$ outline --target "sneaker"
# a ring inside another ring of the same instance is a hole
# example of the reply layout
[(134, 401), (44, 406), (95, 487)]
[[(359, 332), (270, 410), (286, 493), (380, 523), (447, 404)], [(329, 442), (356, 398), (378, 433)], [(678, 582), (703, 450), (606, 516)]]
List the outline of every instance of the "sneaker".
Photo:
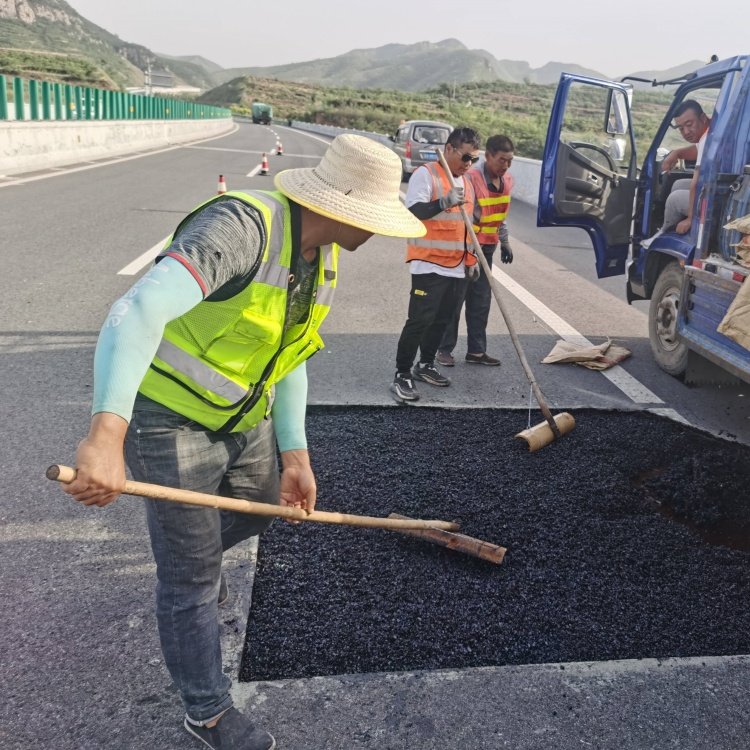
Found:
[(455, 360), (450, 352), (442, 351), (439, 350), (436, 355), (436, 362), (442, 366), (451, 367), (455, 366)]
[(501, 364), (500, 360), (485, 353), (479, 354), (471, 354), (467, 353), (464, 360), (468, 363), (480, 364), (490, 366), (498, 366)]
[(273, 750), (277, 745), (272, 735), (254, 726), (249, 719), (232, 706), (227, 711), (222, 714), (217, 724), (210, 728), (192, 724), (186, 716), (184, 723), (185, 729), (194, 737), (199, 740), (206, 746), (215, 750)]
[(397, 372), (391, 385), (390, 390), (394, 395), (397, 401), (414, 401), (419, 400), (420, 395), (415, 386), (410, 372), (402, 373)]
[(412, 374), (415, 379), (423, 381), (435, 386), (442, 387), (448, 387), (452, 381), (438, 371), (433, 362), (428, 363), (418, 363), (412, 370)]
[(228, 598), (228, 588), (226, 580), (224, 573), (221, 573), (220, 584), (218, 599), (218, 606), (223, 606), (227, 602)]

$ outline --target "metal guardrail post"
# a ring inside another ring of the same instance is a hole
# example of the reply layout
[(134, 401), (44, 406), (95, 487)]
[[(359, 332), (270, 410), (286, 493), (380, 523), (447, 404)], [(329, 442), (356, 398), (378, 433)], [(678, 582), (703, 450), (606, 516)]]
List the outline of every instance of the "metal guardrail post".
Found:
[(34, 79), (28, 80), (30, 120), (40, 120), (39, 94), (39, 82)]
[(59, 121), (63, 119), (63, 105), (64, 101), (62, 84), (58, 83), (53, 83), (54, 103), (54, 108), (55, 120)]
[(8, 106), (7, 85), (7, 81), (5, 75), (0, 75), (0, 120), (8, 120)]
[(14, 77), (13, 85), (15, 117), (16, 120), (25, 120), (24, 94), (24, 87), (23, 80), (18, 77)]
[(51, 84), (47, 81), (42, 81), (41, 86), (42, 114), (42, 119), (46, 121), (51, 120)]
[(75, 109), (75, 105), (73, 93), (73, 87), (69, 84), (65, 84), (64, 92), (65, 106), (65, 119), (69, 120), (73, 119), (73, 114)]
[(92, 90), (90, 87), (86, 87), (83, 92), (84, 115), (84, 119), (88, 120), (92, 119)]

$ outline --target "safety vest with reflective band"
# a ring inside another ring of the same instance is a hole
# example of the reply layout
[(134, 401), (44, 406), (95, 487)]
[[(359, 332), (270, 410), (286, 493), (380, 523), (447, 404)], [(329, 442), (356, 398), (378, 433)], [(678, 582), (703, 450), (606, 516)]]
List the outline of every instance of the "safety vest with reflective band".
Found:
[[(268, 415), (273, 401), (273, 386), (324, 346), (317, 330), (329, 311), (335, 288), (339, 248), (336, 244), (320, 248), (316, 284), (312, 293), (310, 309), (305, 320), (285, 330), (292, 259), (291, 213), (287, 199), (279, 192), (231, 192), (213, 198), (196, 208), (185, 221), (208, 204), (218, 200), (236, 198), (256, 208), (264, 218), (266, 241), (255, 277), (239, 292), (227, 300), (203, 301), (185, 314), (167, 324), (157, 352), (139, 389), (143, 395), (212, 430), (233, 432), (252, 428)], [(171, 237), (162, 253), (168, 253)]]
[[(499, 228), (506, 219), (511, 199), (511, 193), (514, 183), (513, 177), (508, 170), (503, 176), (503, 191), (499, 193), (490, 191), (484, 172), (484, 166), (478, 169), (474, 168), (468, 172), (468, 177), (474, 187), (476, 202), (481, 209), (479, 224), (474, 223), (474, 229), (480, 244), (497, 244)], [(476, 222), (476, 214), (473, 218)]]
[[(427, 232), (423, 237), (408, 239), (406, 261), (419, 260), (430, 262), (446, 267), (456, 267), (464, 260), (468, 266), (477, 263), (475, 255), (466, 249), (465, 239), (466, 230), (459, 206), (442, 211), (434, 217), (423, 222)], [(452, 180), (437, 163), (428, 163), (423, 166), (430, 172), (432, 179), (432, 190), (431, 201), (439, 199), (446, 195), (454, 185)], [(474, 199), (472, 187), (466, 178), (462, 176), (465, 198), (464, 207), (470, 217), (473, 213)]]

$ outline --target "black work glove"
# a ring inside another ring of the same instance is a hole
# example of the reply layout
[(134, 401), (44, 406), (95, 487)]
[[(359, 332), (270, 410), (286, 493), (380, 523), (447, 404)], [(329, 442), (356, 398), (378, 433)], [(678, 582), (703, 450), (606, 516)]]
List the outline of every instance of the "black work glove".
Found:
[(513, 262), (513, 253), (511, 248), (509, 244), (503, 243), (501, 246), (501, 262), (509, 264)]

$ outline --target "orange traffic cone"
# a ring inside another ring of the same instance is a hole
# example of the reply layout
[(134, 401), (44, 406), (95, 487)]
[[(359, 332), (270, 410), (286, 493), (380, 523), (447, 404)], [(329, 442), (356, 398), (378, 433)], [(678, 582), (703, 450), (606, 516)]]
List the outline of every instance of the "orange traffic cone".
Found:
[(279, 140), (276, 145), (276, 153), (277, 155), (281, 155), (283, 154), (283, 150), (281, 141)]
[(217, 194), (221, 195), (227, 192), (227, 187), (224, 176), (220, 174), (218, 184)]
[(269, 172), (269, 166), (267, 154), (264, 152), (262, 155), (262, 159), (261, 163), (260, 172), (261, 175), (267, 175)]

